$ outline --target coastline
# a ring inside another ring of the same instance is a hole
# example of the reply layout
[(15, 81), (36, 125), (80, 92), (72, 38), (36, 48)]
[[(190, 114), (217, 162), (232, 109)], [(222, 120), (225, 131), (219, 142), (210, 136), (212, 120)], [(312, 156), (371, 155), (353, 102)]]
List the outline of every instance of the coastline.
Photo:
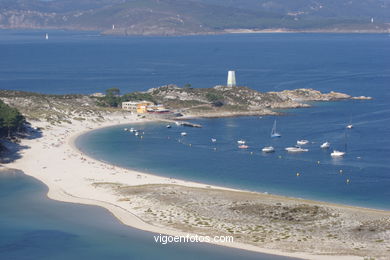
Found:
[[(114, 166), (89, 157), (78, 150), (74, 143), (77, 137), (89, 131), (121, 124), (131, 124), (147, 122), (152, 120), (138, 118), (134, 116), (111, 116), (102, 123), (96, 122), (79, 122), (74, 120), (70, 125), (54, 126), (44, 130), (42, 138), (22, 141), (22, 145), (26, 145), (30, 148), (20, 151), (22, 158), (4, 166), (21, 170), (26, 174), (40, 180), (49, 188), (48, 197), (60, 201), (101, 206), (108, 210), (124, 224), (149, 232), (180, 236), (189, 233), (145, 223), (134, 211), (127, 207), (125, 202), (118, 200), (118, 195), (112, 192), (98, 192), (95, 183), (118, 183), (129, 186), (150, 185), (177, 185), (185, 187), (248, 193), (255, 193), (244, 191), (164, 177)], [(251, 245), (238, 242), (226, 244), (214, 243), (214, 244), (263, 253), (310, 259), (328, 259), (331, 255), (319, 255), (303, 252), (288, 252)], [(322, 205), (378, 214), (390, 215), (388, 211), (340, 205), (329, 203), (291, 198), (275, 195), (261, 195), (266, 197), (292, 201), (298, 201), (316, 205)], [(361, 257), (349, 255), (344, 256), (332, 255), (333, 259), (362, 259)]]

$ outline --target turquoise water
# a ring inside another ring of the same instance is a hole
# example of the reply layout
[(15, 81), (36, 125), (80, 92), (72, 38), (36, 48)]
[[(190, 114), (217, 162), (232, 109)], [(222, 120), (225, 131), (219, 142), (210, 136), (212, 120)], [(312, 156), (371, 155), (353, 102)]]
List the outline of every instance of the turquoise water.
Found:
[[(289, 111), (285, 116), (277, 117), (278, 125), (282, 138), (270, 139), (270, 131), (275, 117), (251, 117), (192, 120), (203, 125), (201, 129), (181, 127), (166, 128), (164, 123), (119, 126), (93, 131), (81, 137), (76, 141), (81, 150), (94, 157), (117, 165), (166, 176), (237, 188), (339, 203), (384, 209), (390, 209), (390, 167), (388, 163), (390, 152), (390, 119), (388, 115), (390, 108), (388, 103), (377, 104), (377, 100), (372, 102), (360, 101), (349, 101), (315, 104), (313, 108)], [(311, 143), (307, 145), (309, 153), (289, 154), (283, 148), (294, 145), (298, 139), (308, 139)], [(330, 156), (330, 150), (319, 149), (320, 143), (330, 141), (333, 148), (343, 150), (347, 141), (347, 153), (344, 158), (334, 159)], [(124, 127), (133, 127), (145, 132), (143, 140), (128, 132), (123, 131)], [(355, 127), (348, 131), (345, 140), (345, 126), (350, 115), (346, 110), (353, 113), (352, 121)], [(243, 138), (251, 148), (245, 151), (238, 149), (236, 142)], [(261, 147), (273, 145), (276, 149), (275, 154), (262, 154)], [(179, 136), (183, 130), (189, 134), (184, 137)], [(209, 138), (217, 138), (217, 143), (213, 144)], [(298, 171), (300, 176), (295, 176)]]
[(154, 242), (153, 234), (130, 228), (121, 224), (107, 211), (98, 207), (64, 203), (50, 200), (46, 197), (47, 189), (43, 184), (19, 172), (11, 171), (0, 174), (0, 259), (26, 260), (35, 259), (161, 259), (171, 260), (182, 259), (272, 259), (279, 260), (292, 258), (277, 257), (270, 255), (260, 254), (203, 244), (190, 244), (161, 245)]

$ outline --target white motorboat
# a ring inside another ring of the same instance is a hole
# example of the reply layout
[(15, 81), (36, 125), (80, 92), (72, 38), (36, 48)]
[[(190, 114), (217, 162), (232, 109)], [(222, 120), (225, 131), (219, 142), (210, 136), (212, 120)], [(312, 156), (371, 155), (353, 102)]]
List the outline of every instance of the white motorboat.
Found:
[(328, 142), (324, 142), (323, 145), (322, 143), (320, 147), (323, 149), (328, 149), (330, 147), (330, 143)]
[(186, 136), (188, 134), (185, 132), (181, 132), (181, 136)]
[(309, 143), (309, 141), (307, 140), (298, 140), (297, 143), (297, 145), (305, 145)]
[(215, 143), (217, 140), (218, 139), (212, 138), (211, 137), (211, 142)]
[(288, 152), (290, 152), (294, 153), (299, 152), (307, 152), (310, 150), (299, 147), (288, 147), (284, 149)]
[(124, 128), (124, 131), (128, 131), (128, 128)]
[(333, 150), (333, 152), (331, 154), (332, 157), (343, 157), (345, 154), (345, 152), (339, 151), (337, 150)]
[(171, 128), (171, 125), (168, 124), (167, 126), (166, 124), (166, 128)]
[(128, 131), (132, 132), (136, 132), (137, 131), (133, 128), (129, 128), (131, 129)]
[(275, 152), (275, 151), (274, 147), (270, 146), (269, 146), (262, 148), (262, 152), (269, 153)]
[(241, 139), (242, 140), (238, 140), (237, 143), (241, 145), (247, 144), (246, 143), (246, 141)]
[(136, 131), (134, 135), (137, 136), (139, 136), (139, 132)]

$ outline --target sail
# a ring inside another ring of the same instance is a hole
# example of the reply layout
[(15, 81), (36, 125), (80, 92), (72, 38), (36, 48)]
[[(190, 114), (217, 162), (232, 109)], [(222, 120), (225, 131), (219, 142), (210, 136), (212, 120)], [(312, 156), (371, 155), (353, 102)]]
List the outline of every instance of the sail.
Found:
[(274, 135), (276, 132), (276, 120), (274, 120), (273, 129), (272, 127), (271, 135)]
[(271, 137), (281, 137), (281, 136), (278, 132), (277, 134), (276, 127), (276, 121), (275, 119), (272, 130), (271, 131)]

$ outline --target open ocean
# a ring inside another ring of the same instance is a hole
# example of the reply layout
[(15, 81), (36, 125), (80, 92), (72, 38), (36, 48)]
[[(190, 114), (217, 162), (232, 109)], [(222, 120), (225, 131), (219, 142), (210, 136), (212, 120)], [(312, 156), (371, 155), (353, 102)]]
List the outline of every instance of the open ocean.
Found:
[[(228, 69), (236, 70), (237, 83), (262, 91), (271, 91), (300, 88), (312, 88), (322, 91), (339, 91), (355, 96), (366, 95), (375, 98), (367, 101), (353, 100), (312, 104), (312, 108), (285, 111), (285, 116), (276, 117), (282, 138), (275, 140), (268, 138), (275, 117), (250, 117), (192, 120), (203, 125), (202, 129), (175, 127), (169, 129), (158, 123), (107, 128), (89, 133), (78, 139), (78, 145), (85, 152), (96, 158), (125, 167), (133, 168), (161, 175), (250, 190), (390, 210), (390, 59), (390, 37), (386, 34), (255, 34), (178, 37), (105, 37), (92, 32), (49, 31), (49, 40), (44, 40), (44, 31), (16, 31), (0, 30), (0, 88), (50, 93), (86, 93), (101, 92), (114, 85), (125, 92), (147, 89), (171, 83), (182, 85), (189, 83), (194, 87), (209, 87), (225, 83)], [(3, 201), (23, 201), (14, 191), (18, 186), (24, 195), (32, 189), (39, 193), (39, 202), (54, 204), (43, 212), (38, 206), (32, 211), (22, 212), (19, 204), (7, 203), (7, 211), (2, 209), (0, 216), (4, 218), (4, 212), (13, 212), (7, 221), (1, 220), (1, 230), (7, 230), (0, 237), (0, 256), (12, 256), (15, 247), (28, 245), (36, 236), (43, 240), (54, 241), (53, 236), (70, 242), (67, 248), (87, 248), (84, 254), (95, 256), (95, 251), (110, 254), (112, 250), (122, 252), (117, 258), (130, 254), (145, 258), (154, 253), (165, 259), (179, 259), (183, 256), (202, 252), (211, 259), (242, 254), (240, 250), (229, 250), (212, 247), (199, 248), (192, 245), (182, 249), (183, 255), (173, 258), (177, 249), (158, 248), (153, 245), (149, 234), (124, 227), (102, 209), (60, 203), (44, 199), (45, 188), (26, 177), (0, 179), (1, 187), (13, 187), (4, 191)], [(46, 226), (45, 217), (57, 226), (76, 233), (77, 239), (55, 232), (30, 234), (37, 222), (42, 224), (37, 229), (49, 230), (54, 226)], [(319, 145), (325, 141), (331, 142), (332, 148), (341, 149), (347, 144), (347, 155), (341, 159), (332, 159), (327, 151), (320, 150)], [(309, 153), (287, 154), (283, 149), (294, 144), (299, 139), (309, 139)], [(123, 131), (123, 127), (134, 127), (145, 132), (143, 140)], [(239, 151), (235, 142), (241, 138), (247, 140), (250, 147), (247, 151)], [(274, 154), (263, 155), (259, 150), (265, 145), (273, 145), (277, 149)], [(61, 218), (55, 213), (60, 209), (79, 217)], [(139, 249), (127, 249), (132, 237), (140, 241)], [(11, 218), (20, 213), (29, 215), (36, 214), (34, 218)], [(104, 231), (94, 231), (105, 221), (110, 223)], [(31, 259), (28, 254), (19, 254), (15, 259)], [(351, 121), (355, 127), (346, 132), (345, 125)], [(188, 134), (184, 139), (178, 134), (185, 130)], [(86, 217), (91, 211), (96, 221)], [(212, 137), (217, 139), (216, 145), (209, 142)], [(61, 258), (57, 250), (56, 260)], [(122, 239), (119, 243), (113, 236)], [(126, 232), (123, 236), (115, 232)], [(97, 237), (102, 240), (95, 243)]]

